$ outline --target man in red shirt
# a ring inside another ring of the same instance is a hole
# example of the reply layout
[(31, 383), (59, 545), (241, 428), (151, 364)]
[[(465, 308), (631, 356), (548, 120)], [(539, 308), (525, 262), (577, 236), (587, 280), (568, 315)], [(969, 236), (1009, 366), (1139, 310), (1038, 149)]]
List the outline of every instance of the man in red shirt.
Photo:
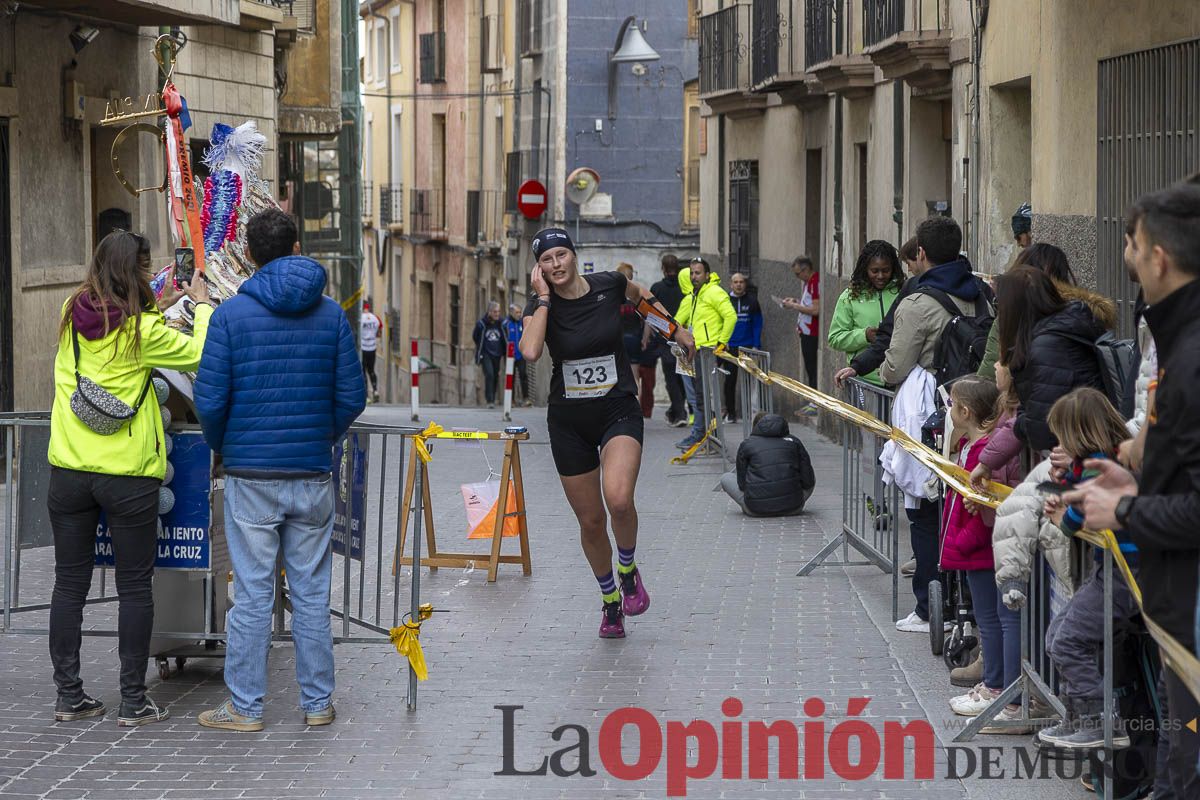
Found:
[(819, 330), (819, 316), (820, 300), (819, 275), (811, 258), (807, 256), (798, 256), (792, 264), (792, 272), (805, 288), (801, 298), (788, 297), (783, 300), (784, 307), (798, 311), (797, 325), (807, 382), (810, 387), (817, 388), (817, 367), (820, 331)]

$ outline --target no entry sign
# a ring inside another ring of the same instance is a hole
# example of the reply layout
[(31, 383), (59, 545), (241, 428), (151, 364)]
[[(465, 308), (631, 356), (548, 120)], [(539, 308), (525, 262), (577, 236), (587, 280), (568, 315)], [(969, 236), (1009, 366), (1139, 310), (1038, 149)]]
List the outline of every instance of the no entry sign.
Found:
[(518, 209), (526, 219), (536, 219), (542, 216), (547, 207), (547, 189), (540, 181), (532, 179), (523, 182), (518, 189)]

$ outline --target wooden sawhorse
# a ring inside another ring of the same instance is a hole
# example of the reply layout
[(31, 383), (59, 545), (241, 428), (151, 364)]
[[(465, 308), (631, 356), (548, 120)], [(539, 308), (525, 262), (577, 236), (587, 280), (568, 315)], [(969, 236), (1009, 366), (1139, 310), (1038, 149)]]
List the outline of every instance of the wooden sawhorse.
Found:
[[(528, 433), (515, 434), (443, 431), (435, 438), (504, 440), (505, 447), (500, 479), (501, 484), (491, 544), (490, 555), (438, 551), (436, 542), (429, 486), (428, 466), (418, 457), (417, 448), (411, 448), (401, 512), (401, 523), (398, 564), (409, 566), (413, 563), (412, 557), (403, 555), (409, 527), (409, 517), (413, 507), (417, 470), (421, 470), (422, 495), (420, 502), (423, 511), (425, 536), (428, 555), (421, 557), (421, 565), (436, 571), (438, 567), (467, 568), (486, 560), (488, 564), (488, 582), (496, 582), (499, 563), (520, 564), (526, 577), (532, 574), (524, 491), (519, 449), (519, 442), (529, 439)], [(508, 517), (515, 517), (518, 523), (520, 555), (500, 555), (504, 523)], [(516, 507), (512, 509), (507, 508), (510, 483), (513, 487)]]

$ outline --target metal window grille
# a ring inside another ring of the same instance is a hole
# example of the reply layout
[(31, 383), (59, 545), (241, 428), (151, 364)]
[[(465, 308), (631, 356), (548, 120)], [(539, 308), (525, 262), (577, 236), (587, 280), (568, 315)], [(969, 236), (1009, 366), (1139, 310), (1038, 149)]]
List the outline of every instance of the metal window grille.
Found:
[(1129, 280), (1123, 259), (1125, 212), (1139, 196), (1164, 187), (1200, 169), (1200, 38), (1099, 61), (1098, 91), (1097, 230), (1097, 280), (1099, 291), (1117, 301), (1120, 336), (1130, 337), (1133, 332), (1133, 306), (1138, 288)]
[(421, 34), (419, 38), (419, 82), (426, 84), (445, 81), (445, 31), (438, 31), (429, 33)]
[(729, 236), (728, 269), (730, 273), (740, 272), (750, 277), (752, 273), (752, 266), (758, 255), (758, 161), (734, 161), (730, 163), (729, 184)]

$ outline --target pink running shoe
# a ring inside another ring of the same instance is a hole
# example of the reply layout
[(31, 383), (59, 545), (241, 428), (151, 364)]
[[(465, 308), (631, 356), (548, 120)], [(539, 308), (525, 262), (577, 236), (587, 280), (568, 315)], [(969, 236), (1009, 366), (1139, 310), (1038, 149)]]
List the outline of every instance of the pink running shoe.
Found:
[(604, 603), (602, 620), (599, 631), (599, 638), (617, 639), (626, 637), (623, 621), (624, 615), (619, 602)]
[(630, 573), (620, 574), (620, 583), (623, 596), (623, 609), (626, 616), (637, 616), (647, 611), (650, 605), (650, 598), (641, 579), (639, 570), (635, 567)]

